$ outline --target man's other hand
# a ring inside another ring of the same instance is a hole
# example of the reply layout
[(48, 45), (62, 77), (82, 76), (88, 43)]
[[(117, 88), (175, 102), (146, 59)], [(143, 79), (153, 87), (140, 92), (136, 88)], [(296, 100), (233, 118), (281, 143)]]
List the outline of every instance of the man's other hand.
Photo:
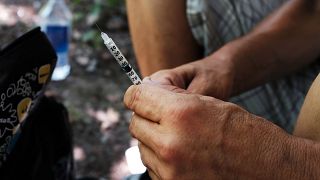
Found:
[(169, 70), (163, 70), (156, 73), (145, 79), (157, 82), (161, 84), (168, 85), (176, 86), (187, 91), (192, 93), (210, 96), (220, 99), (227, 99), (231, 96), (233, 91), (234, 77), (235, 71), (234, 73), (233, 65), (231, 61), (228, 56), (223, 55), (225, 52), (217, 53), (206, 58), (201, 60), (197, 61)]

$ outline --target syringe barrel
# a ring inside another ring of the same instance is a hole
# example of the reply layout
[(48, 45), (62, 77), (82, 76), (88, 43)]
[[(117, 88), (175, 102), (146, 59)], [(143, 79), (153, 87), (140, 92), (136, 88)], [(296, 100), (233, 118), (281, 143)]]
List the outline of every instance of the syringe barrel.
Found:
[(110, 52), (114, 57), (117, 61), (123, 70), (124, 71), (125, 71), (128, 77), (129, 77), (133, 84), (138, 85), (142, 83), (141, 79), (129, 63), (118, 47), (116, 45), (112, 39), (110, 38), (106, 39), (104, 39), (104, 43)]

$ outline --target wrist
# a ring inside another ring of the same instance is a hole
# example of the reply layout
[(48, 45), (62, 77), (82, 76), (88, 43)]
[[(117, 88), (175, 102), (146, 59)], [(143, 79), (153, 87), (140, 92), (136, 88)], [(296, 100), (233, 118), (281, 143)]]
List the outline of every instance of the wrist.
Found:
[(222, 99), (227, 99), (231, 97), (234, 93), (236, 74), (236, 70), (235, 61), (234, 63), (232, 52), (228, 51), (226, 47), (223, 47), (208, 57), (203, 60), (208, 61), (208, 63), (204, 63), (211, 66), (211, 69), (213, 69), (217, 70), (217, 77), (225, 84), (220, 84), (220, 87), (224, 87), (223, 90), (224, 88), (225, 97)]
[(319, 148), (319, 144), (309, 140), (291, 136), (288, 136), (288, 140), (286, 142), (286, 147), (284, 150), (280, 151), (280, 155), (278, 161), (278, 170), (280, 170), (279, 177), (281, 179), (293, 179), (291, 180), (298, 179), (317, 179), (320, 175), (318, 168), (320, 158), (319, 153), (320, 153)]
[(229, 72), (229, 80), (231, 81), (230, 94), (231, 96), (236, 95), (242, 92), (247, 89), (247, 85), (244, 76), (243, 72), (247, 72), (251, 70), (249, 70), (249, 66), (245, 66), (246, 62), (246, 52), (244, 48), (242, 47), (245, 43), (243, 39), (245, 38), (242, 38), (231, 42), (227, 44), (210, 56), (212, 60), (213, 59), (219, 59), (222, 63), (223, 61), (223, 66), (222, 68)]
[[(250, 130), (249, 136), (256, 137), (246, 143), (241, 142), (241, 149), (246, 149), (246, 151), (240, 151), (238, 155), (241, 163), (237, 165), (242, 167), (232, 167), (235, 169), (242, 169), (242, 174), (250, 174), (255, 177), (262, 177), (265, 179), (317, 179), (313, 177), (320, 177), (317, 166), (318, 166), (320, 160), (319, 156), (320, 156), (319, 146), (310, 141), (291, 136), (275, 125), (259, 118), (250, 123), (255, 125)], [(238, 139), (242, 139), (241, 135), (237, 135)], [(246, 167), (242, 165), (246, 163)], [(248, 137), (247, 133), (246, 137)]]
[(253, 88), (258, 86), (273, 78), (269, 77), (275, 73), (272, 73), (278, 69), (274, 62), (277, 56), (273, 50), (273, 48), (268, 41), (267, 35), (263, 34), (249, 34), (227, 44), (216, 53), (219, 54), (224, 54), (224, 58), (228, 61), (231, 67), (234, 72), (233, 87), (232, 95), (236, 95)]

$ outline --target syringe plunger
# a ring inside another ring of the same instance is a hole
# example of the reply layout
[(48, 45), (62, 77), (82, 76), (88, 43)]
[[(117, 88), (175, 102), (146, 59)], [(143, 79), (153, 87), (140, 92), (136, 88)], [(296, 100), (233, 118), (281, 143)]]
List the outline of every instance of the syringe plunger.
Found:
[(117, 61), (121, 67), (126, 73), (127, 75), (133, 83), (133, 84), (138, 85), (142, 83), (141, 79), (123, 55), (112, 39), (105, 33), (103, 32), (101, 32), (101, 36), (104, 41), (104, 43), (110, 52), (114, 57)]

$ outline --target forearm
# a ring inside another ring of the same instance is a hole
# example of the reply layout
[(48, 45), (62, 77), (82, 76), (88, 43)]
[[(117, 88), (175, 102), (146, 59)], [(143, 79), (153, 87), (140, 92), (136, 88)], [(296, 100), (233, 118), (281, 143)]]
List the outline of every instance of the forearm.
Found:
[[(240, 123), (234, 128), (241, 129), (241, 131), (233, 130), (223, 136), (225, 139), (224, 149), (231, 149), (236, 150), (239, 154), (231, 154), (227, 152), (224, 160), (226, 167), (220, 167), (223, 169), (228, 169), (232, 171), (236, 171), (237, 176), (241, 178), (242, 174), (247, 180), (249, 176), (252, 179), (290, 179), (294, 180), (299, 179), (318, 179), (320, 176), (320, 172), (318, 165), (320, 158), (319, 144), (314, 143), (314, 142), (289, 135), (281, 129), (273, 124), (259, 117), (256, 117), (248, 121), (243, 119), (241, 125)], [(228, 139), (228, 137), (238, 137), (235, 139)], [(242, 142), (238, 140), (242, 138)], [(249, 137), (256, 137), (254, 138), (247, 138)], [(232, 174), (227, 172), (226, 172), (226, 174)]]
[(290, 144), (289, 149), (285, 149), (280, 151), (280, 153), (287, 152), (287, 153), (280, 154), (280, 158), (278, 160), (280, 166), (278, 170), (281, 174), (279, 179), (319, 179), (320, 175), (320, 171), (318, 167), (320, 160), (320, 147), (318, 143), (309, 140), (291, 136)]
[(139, 0), (127, 0), (127, 7), (130, 29), (134, 47), (139, 66), (141, 71), (144, 76), (148, 75), (162, 69), (173, 68), (199, 58), (201, 54), (200, 48), (197, 44), (193, 37), (187, 21), (186, 12), (186, 0)]
[(320, 53), (320, 38), (319, 34), (320, 30), (320, 14), (319, 1), (315, 0), (293, 0), (286, 4), (254, 29), (251, 33), (235, 41), (228, 44), (214, 55), (224, 54), (228, 54), (229, 58), (232, 62), (235, 73), (234, 88), (233, 94), (237, 94), (266, 82), (296, 71), (316, 60)]
[(320, 141), (320, 74), (313, 83), (306, 97), (298, 118), (294, 133), (294, 135), (305, 138), (317, 141)]

